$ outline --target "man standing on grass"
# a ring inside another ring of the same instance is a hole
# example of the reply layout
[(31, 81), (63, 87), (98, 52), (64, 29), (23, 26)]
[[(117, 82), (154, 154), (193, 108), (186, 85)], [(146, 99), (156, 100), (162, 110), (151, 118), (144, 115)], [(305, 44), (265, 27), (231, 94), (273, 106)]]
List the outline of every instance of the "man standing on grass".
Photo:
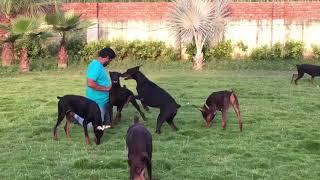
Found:
[[(108, 70), (104, 68), (116, 57), (115, 52), (111, 48), (107, 47), (98, 52), (98, 58), (92, 60), (90, 64), (88, 65), (86, 79), (87, 77), (86, 93), (86, 97), (96, 102), (99, 106), (104, 127), (107, 128), (111, 127), (111, 123), (110, 116), (108, 109), (109, 105), (109, 96), (112, 86), (111, 79)], [(84, 119), (75, 114), (74, 117), (77, 122), (82, 125)]]

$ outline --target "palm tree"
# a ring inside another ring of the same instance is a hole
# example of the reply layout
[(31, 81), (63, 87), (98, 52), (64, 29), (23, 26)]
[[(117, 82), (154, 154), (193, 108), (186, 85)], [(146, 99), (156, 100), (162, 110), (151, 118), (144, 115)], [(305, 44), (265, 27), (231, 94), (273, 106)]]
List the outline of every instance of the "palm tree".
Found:
[(8, 32), (5, 34), (5, 38), (1, 40), (2, 50), (2, 65), (5, 66), (9, 66), (13, 64), (14, 62), (14, 43), (18, 37), (18, 35), (15, 35), (13, 32), (11, 24), (0, 24), (0, 29), (5, 30), (3, 31)]
[[(21, 14), (29, 16), (37, 16), (41, 14), (49, 11), (49, 5), (52, 4), (51, 1), (41, 0), (1, 0), (0, 3), (0, 14), (3, 14), (6, 19), (6, 27), (10, 27), (12, 20), (19, 14)], [(9, 37), (11, 37), (10, 32), (5, 29), (1, 28), (6, 31), (6, 39), (3, 44), (2, 53), (2, 65), (5, 66), (9, 66), (13, 64), (14, 58), (14, 40)], [(12, 41), (7, 41), (10, 40)]]
[(30, 68), (29, 64), (28, 51), (27, 47), (29, 42), (33, 40), (35, 40), (39, 38), (41, 40), (46, 38), (50, 36), (49, 35), (48, 33), (46, 33), (44, 29), (42, 31), (40, 22), (38, 19), (27, 17), (19, 17), (12, 21), (11, 31), (10, 29), (10, 31), (12, 35), (16, 38), (15, 40), (17, 45), (20, 49), (19, 55), (20, 65), (20, 71), (23, 72), (28, 72)]
[(180, 40), (183, 42), (191, 42), (195, 43), (196, 47), (196, 53), (193, 57), (193, 70), (202, 70), (204, 65), (204, 61), (203, 48), (206, 43), (209, 44), (223, 32), (226, 22), (226, 18), (229, 13), (228, 4), (228, 0), (217, 0), (213, 1), (209, 0), (176, 0), (172, 2), (175, 3), (174, 4), (170, 11), (168, 18), (168, 22), (169, 28), (175, 36), (176, 40)]
[(50, 14), (46, 15), (45, 20), (47, 24), (51, 26), (53, 30), (54, 31), (60, 34), (61, 38), (59, 47), (58, 58), (57, 56), (58, 67), (62, 68), (66, 68), (68, 64), (68, 56), (66, 46), (66, 36), (68, 32), (80, 30), (88, 27), (92, 25), (92, 24), (87, 21), (81, 20), (80, 17), (82, 15), (77, 15), (72, 11), (64, 12), (57, 10), (54, 14)]

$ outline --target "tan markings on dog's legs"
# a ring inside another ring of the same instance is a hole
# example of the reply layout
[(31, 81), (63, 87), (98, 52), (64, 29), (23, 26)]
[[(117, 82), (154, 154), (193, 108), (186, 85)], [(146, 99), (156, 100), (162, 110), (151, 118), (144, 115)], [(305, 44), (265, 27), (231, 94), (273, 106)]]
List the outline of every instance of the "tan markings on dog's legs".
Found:
[(70, 142), (70, 129), (71, 119), (70, 121), (68, 117), (64, 128), (66, 135), (68, 143)]
[(121, 112), (117, 112), (116, 115), (116, 116), (114, 120), (115, 124), (119, 124), (121, 120)]
[(237, 98), (235, 94), (233, 92), (230, 97), (230, 101), (233, 107), (235, 112), (237, 115), (239, 127), (241, 132), (242, 132), (243, 124), (241, 120), (240, 112), (239, 107), (239, 103)]
[(211, 118), (209, 114), (206, 118), (206, 128), (210, 128), (211, 126)]
[(222, 127), (225, 131), (226, 127), (226, 119), (227, 111), (223, 111), (222, 114), (222, 119), (221, 124), (222, 122)]
[(294, 80), (298, 75), (299, 74), (293, 74), (292, 77), (291, 84), (292, 84)]
[(54, 140), (57, 141), (58, 141), (57, 129), (55, 127), (54, 132)]

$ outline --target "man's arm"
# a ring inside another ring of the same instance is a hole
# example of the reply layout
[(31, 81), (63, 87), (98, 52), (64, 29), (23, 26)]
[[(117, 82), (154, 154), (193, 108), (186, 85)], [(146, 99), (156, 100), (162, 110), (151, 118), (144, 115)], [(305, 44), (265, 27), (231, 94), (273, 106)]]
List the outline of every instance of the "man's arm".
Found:
[(111, 85), (107, 87), (98, 85), (93, 79), (88, 78), (87, 81), (87, 86), (92, 88), (98, 91), (110, 91), (112, 87)]

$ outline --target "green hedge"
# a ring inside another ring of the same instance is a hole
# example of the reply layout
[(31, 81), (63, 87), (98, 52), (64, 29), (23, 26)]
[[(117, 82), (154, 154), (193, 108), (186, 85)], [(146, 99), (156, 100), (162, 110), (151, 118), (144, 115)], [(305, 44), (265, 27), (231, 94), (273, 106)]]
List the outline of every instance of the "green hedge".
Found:
[[(233, 50), (232, 44), (231, 40), (225, 40), (227, 41), (222, 41), (218, 43), (214, 47), (210, 47), (207, 45), (205, 45), (203, 50), (204, 56), (204, 57), (206, 60), (207, 61), (216, 60), (227, 59), (231, 59), (232, 54)], [(191, 44), (187, 44), (186, 49), (186, 54), (190, 55), (188, 56), (189, 60), (192, 60), (192, 56), (196, 53), (196, 47), (194, 43), (189, 43)]]
[(312, 47), (312, 51), (315, 59), (318, 60), (320, 60), (320, 46), (316, 45), (313, 45)]
[[(289, 41), (285, 43), (277, 43), (272, 46), (267, 46), (267, 45), (255, 48), (248, 54), (248, 47), (242, 42), (233, 43), (229, 40), (226, 40), (219, 43), (212, 47), (205, 46), (203, 51), (209, 68), (210, 64), (214, 64), (217, 69), (220, 65), (223, 70), (223, 68), (233, 66), (233, 68), (260, 68), (260, 66), (270, 66), (269, 69), (276, 68), (272, 65), (276, 65), (276, 60), (280, 63), (276, 66), (285, 66), (294, 63), (303, 62), (304, 43), (300, 41)], [(88, 62), (97, 57), (97, 52), (101, 49), (108, 46), (113, 48), (116, 52), (119, 64), (141, 63), (141, 61), (146, 61), (157, 64), (171, 64), (165, 62), (170, 62), (178, 60), (176, 54), (173, 48), (167, 47), (163, 41), (145, 41), (137, 40), (129, 42), (122, 40), (115, 40), (111, 41), (105, 40), (90, 43), (86, 43), (84, 38), (75, 37), (68, 38), (67, 46), (69, 57), (69, 67), (73, 67), (86, 66)], [(59, 41), (51, 41), (44, 45), (36, 41), (28, 43), (31, 70), (35, 71), (39, 71), (51, 69), (56, 69), (56, 58), (58, 51)], [(320, 45), (313, 45), (312, 47), (314, 60), (320, 60)], [(190, 55), (190, 60), (196, 51), (194, 44), (188, 44), (186, 53)], [(17, 70), (17, 65), (13, 68), (0, 67), (0, 71), (5, 73)], [(242, 52), (245, 57), (241, 56), (237, 56), (237, 50)], [(182, 63), (191, 63), (191, 61), (187, 62), (181, 61), (176, 61)], [(16, 49), (16, 53), (19, 53), (18, 49)], [(239, 61), (229, 61), (235, 59)], [(315, 61), (312, 63), (320, 63)]]
[[(258, 60), (268, 61), (277, 60), (298, 60), (303, 59), (304, 43), (300, 41), (291, 41), (293, 40), (283, 43), (276, 43), (272, 46), (263, 45), (263, 46), (252, 49), (251, 53), (249, 55), (249, 59), (257, 61)], [(239, 42), (234, 44), (229, 40), (219, 42), (216, 46), (211, 47), (205, 46), (203, 50), (206, 61), (219, 60), (231, 60), (234, 48), (236, 47), (244, 52), (246, 52), (248, 48), (243, 42)], [(196, 53), (196, 48), (194, 44), (187, 44), (186, 52), (189, 56), (189, 60), (191, 60), (194, 53)], [(315, 46), (314, 50), (315, 56), (318, 57), (320, 56), (320, 48)]]
[(81, 57), (86, 61), (90, 61), (93, 58), (97, 57), (97, 52), (101, 49), (105, 47), (110, 47), (114, 49), (117, 55), (117, 59), (122, 60), (127, 59), (141, 61), (141, 60), (166, 61), (172, 61), (176, 60), (176, 55), (173, 48), (166, 47), (165, 43), (161, 41), (144, 41), (136, 40), (131, 42), (127, 42), (123, 40), (112, 40), (114, 41), (102, 40), (104, 41), (93, 42), (86, 45), (80, 52)]
[(288, 41), (283, 44), (278, 42), (272, 46), (268, 46), (266, 45), (256, 48), (252, 50), (250, 55), (250, 59), (255, 60), (263, 60), (267, 61), (278, 60), (299, 60), (303, 59), (304, 45), (305, 44), (301, 41), (294, 41), (290, 40), (292, 41)]

